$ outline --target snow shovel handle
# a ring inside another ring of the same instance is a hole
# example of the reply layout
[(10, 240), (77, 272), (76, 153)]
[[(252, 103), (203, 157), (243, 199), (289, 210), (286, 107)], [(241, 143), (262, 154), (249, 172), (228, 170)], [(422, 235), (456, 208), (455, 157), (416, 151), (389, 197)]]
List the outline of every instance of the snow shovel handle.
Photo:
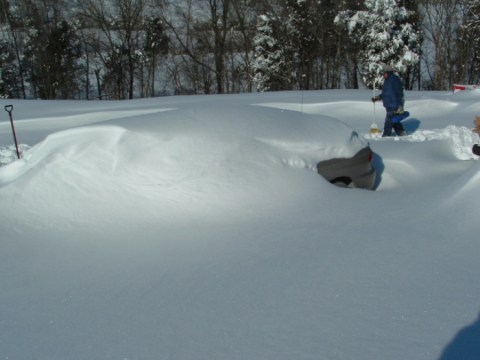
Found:
[(13, 105), (5, 105), (5, 111), (8, 112), (10, 120), (12, 131), (16, 149), (17, 158), (20, 159), (20, 154), (19, 152), (17, 140), (14, 126), (12, 113), (13, 109)]

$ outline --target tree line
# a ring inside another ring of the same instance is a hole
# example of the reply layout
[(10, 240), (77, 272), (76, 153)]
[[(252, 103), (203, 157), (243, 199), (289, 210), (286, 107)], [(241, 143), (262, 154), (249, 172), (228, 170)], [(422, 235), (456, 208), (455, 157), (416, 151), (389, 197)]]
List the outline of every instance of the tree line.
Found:
[(480, 0), (124, 0), (0, 0), (0, 97), (54, 99), (128, 99), (179, 94), (216, 94), (276, 90), (357, 88), (377, 86), (381, 64), (388, 63), (395, 66), (402, 77), (407, 89), (447, 90), (455, 83), (478, 84), (480, 72)]

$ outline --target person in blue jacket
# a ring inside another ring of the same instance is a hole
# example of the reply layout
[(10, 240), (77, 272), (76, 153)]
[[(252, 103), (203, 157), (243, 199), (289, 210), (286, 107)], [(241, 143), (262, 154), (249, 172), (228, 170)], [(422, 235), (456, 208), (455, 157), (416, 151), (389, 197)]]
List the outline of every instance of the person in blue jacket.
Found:
[(384, 77), (384, 81), (382, 93), (372, 98), (373, 103), (381, 99), (386, 110), (386, 116), (384, 126), (383, 137), (392, 135), (392, 127), (398, 136), (402, 136), (406, 134), (402, 124), (401, 125), (400, 119), (405, 118), (404, 105), (404, 95), (403, 84), (399, 77), (394, 72), (393, 68), (387, 65), (383, 67)]

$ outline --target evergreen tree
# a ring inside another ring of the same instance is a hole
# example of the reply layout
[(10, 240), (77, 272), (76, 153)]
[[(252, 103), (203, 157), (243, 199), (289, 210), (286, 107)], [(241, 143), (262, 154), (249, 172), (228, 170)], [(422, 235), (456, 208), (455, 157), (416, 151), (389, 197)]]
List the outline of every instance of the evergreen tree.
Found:
[(318, 35), (319, 31), (318, 26), (319, 23), (318, 18), (320, 1), (315, 0), (287, 0), (286, 5), (286, 30), (288, 45), (292, 58), (292, 62), (297, 84), (301, 88), (310, 89), (313, 76), (313, 70), (314, 64), (319, 55), (319, 44)]
[(3, 81), (8, 83), (3, 85), (5, 89), (2, 91), (9, 96), (19, 98), (26, 98), (26, 91), (24, 77), (25, 72), (22, 66), (22, 40), (21, 36), (23, 28), (23, 16), (19, 10), (19, 6), (13, 6), (8, 0), (0, 0), (0, 22), (2, 25), (2, 31), (4, 39), (4, 43), (0, 52), (4, 64), (0, 65), (3, 69)]
[(412, 17), (412, 12), (398, 5), (396, 0), (365, 0), (366, 10), (358, 11), (353, 14), (347, 11), (339, 14), (336, 22), (344, 22), (350, 34), (360, 45), (361, 70), (364, 82), (369, 86), (375, 86), (382, 82), (382, 69), (384, 65), (390, 65), (400, 73), (404, 73), (409, 69), (417, 64), (419, 60), (420, 36), (419, 30), (407, 20)]
[(15, 62), (16, 57), (10, 43), (2, 40), (0, 43), (0, 98), (18, 98), (19, 94), (17, 85), (18, 79), (18, 68)]
[(80, 74), (80, 58), (82, 54), (80, 43), (77, 33), (78, 29), (75, 23), (71, 18), (67, 4), (61, 0), (55, 0), (42, 2), (31, 0), (21, 0), (15, 8), (16, 17), (22, 20), (23, 31), (22, 38), (22, 67), (25, 73), (25, 78), (29, 83), (33, 97), (38, 97), (44, 99), (60, 99), (74, 98), (78, 95)]
[(318, 9), (321, 3), (317, 0), (285, 0), (275, 16), (272, 12), (259, 17), (257, 27), (257, 35), (255, 39), (255, 62), (254, 66), (255, 76), (259, 89), (268, 90), (286, 90), (294, 88), (304, 88), (308, 89), (312, 87), (314, 75), (314, 65), (319, 56), (318, 21)]
[(424, 40), (424, 35), (422, 31), (422, 27), (421, 18), (418, 0), (403, 0), (402, 4), (407, 11), (407, 18), (403, 20), (406, 23), (411, 24), (412, 32), (417, 35), (415, 42), (411, 46), (415, 51), (418, 56), (418, 60), (415, 65), (407, 66), (405, 71), (400, 75), (402, 75), (405, 88), (410, 90), (414, 88), (413, 87), (415, 82), (420, 86), (421, 82), (420, 69), (420, 61), (422, 54), (421, 48)]
[(28, 76), (32, 86), (34, 95), (44, 99), (55, 99), (59, 98), (64, 99), (74, 98), (79, 90), (80, 66), (79, 60), (82, 54), (80, 42), (76, 34), (76, 27), (65, 20), (62, 20), (48, 27), (39, 22), (32, 21), (29, 35), (26, 41), (26, 48), (25, 52), (24, 65), (27, 70)]
[(258, 17), (257, 34), (254, 39), (255, 51), (255, 61), (253, 66), (254, 72), (254, 77), (258, 91), (272, 91), (285, 90), (291, 88), (291, 80), (290, 76), (291, 70), (287, 58), (288, 51), (282, 43), (278, 40), (280, 36), (280, 20), (271, 14), (262, 15)]
[(143, 23), (144, 32), (143, 47), (143, 63), (146, 68), (148, 73), (147, 80), (147, 93), (150, 97), (155, 95), (155, 70), (161, 57), (167, 54), (169, 46), (169, 39), (166, 33), (163, 21), (158, 17), (145, 17)]

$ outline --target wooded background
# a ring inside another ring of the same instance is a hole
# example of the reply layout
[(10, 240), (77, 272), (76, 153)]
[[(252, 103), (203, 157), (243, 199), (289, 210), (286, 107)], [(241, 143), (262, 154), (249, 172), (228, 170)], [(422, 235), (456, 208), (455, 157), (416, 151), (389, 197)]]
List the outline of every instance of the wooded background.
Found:
[(407, 23), (416, 36), (410, 44), (419, 59), (412, 62), (400, 73), (407, 89), (432, 90), (448, 90), (456, 83), (476, 84), (479, 80), (479, 19), (480, 9), (479, 0), (344, 0), (85, 0), (79, 1), (57, 0), (0, 0), (0, 96), (12, 98), (71, 99), (125, 99), (182, 94), (238, 93), (268, 90), (361, 88), (372, 85), (365, 81), (369, 61), (377, 61), (365, 57), (366, 43), (357, 35), (370, 29), (350, 31), (340, 15), (353, 20), (359, 11), (368, 14), (378, 7), (395, 5), (409, 13), (392, 26), (392, 31)]

